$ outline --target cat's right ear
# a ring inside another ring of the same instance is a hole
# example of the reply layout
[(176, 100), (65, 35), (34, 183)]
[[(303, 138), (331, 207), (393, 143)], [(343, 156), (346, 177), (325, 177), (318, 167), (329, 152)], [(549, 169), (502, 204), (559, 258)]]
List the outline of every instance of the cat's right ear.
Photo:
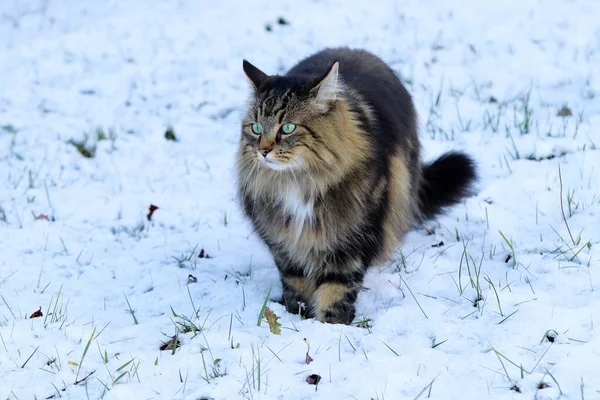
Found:
[(264, 83), (269, 76), (246, 60), (243, 60), (243, 69), (245, 74), (254, 87), (257, 89)]

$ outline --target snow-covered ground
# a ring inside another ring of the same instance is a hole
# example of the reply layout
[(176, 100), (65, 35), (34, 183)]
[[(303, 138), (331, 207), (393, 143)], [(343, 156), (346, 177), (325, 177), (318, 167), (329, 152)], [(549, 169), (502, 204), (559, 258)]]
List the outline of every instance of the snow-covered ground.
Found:
[[(0, 9), (0, 398), (143, 399), (599, 399), (600, 395), (600, 54), (600, 2), (533, 0), (328, 1), (149, 1), (1, 0)], [(241, 65), (244, 57), (268, 73), (282, 72), (307, 55), (329, 45), (365, 47), (389, 62), (405, 81), (418, 107), (427, 160), (452, 147), (473, 153), (480, 165), (479, 193), (407, 237), (394, 263), (372, 268), (357, 303), (357, 323), (352, 326), (328, 325), (288, 314), (275, 300), (282, 294), (273, 260), (243, 219), (235, 201), (233, 163), (240, 121), (249, 90)], [(265, 319), (257, 326), (263, 303), (271, 289), (268, 306), (280, 319), (281, 335), (272, 334)], [(180, 347), (160, 351), (160, 346), (176, 334)], [(313, 373), (322, 377), (317, 386), (305, 381)], [(307, 340), (313, 362), (306, 364)], [(159, 206), (148, 221), (149, 205)], [(164, 138), (170, 128), (177, 141)], [(41, 307), (42, 317), (28, 318)]]

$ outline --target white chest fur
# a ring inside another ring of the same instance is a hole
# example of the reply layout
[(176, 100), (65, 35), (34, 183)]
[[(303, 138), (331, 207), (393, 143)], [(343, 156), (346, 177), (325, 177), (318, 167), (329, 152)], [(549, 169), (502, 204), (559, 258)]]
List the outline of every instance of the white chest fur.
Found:
[(292, 222), (295, 226), (297, 239), (300, 237), (304, 228), (305, 224), (310, 223), (314, 220), (314, 201), (311, 199), (307, 201), (297, 186), (292, 185), (287, 187), (287, 191), (283, 192), (280, 197), (281, 205), (285, 214), (292, 217)]

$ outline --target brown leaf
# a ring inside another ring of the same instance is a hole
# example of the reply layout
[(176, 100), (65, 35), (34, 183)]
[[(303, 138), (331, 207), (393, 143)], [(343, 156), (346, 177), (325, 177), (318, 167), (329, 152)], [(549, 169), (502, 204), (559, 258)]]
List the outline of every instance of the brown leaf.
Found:
[(188, 276), (188, 280), (187, 282), (188, 284), (193, 283), (197, 283), (198, 281), (196, 277), (190, 274)]
[(175, 136), (173, 128), (169, 127), (166, 131), (164, 136), (165, 138), (166, 139), (170, 141), (175, 141), (176, 143), (177, 139), (176, 136)]
[(268, 322), (271, 333), (279, 335), (281, 334), (281, 324), (277, 321), (279, 318), (276, 314), (271, 311), (269, 307), (265, 307), (264, 315)]
[(159, 348), (162, 351), (168, 350), (172, 350), (176, 346), (178, 349), (181, 345), (179, 340), (177, 336), (173, 336), (169, 341), (163, 343)]
[(305, 359), (306, 363), (306, 364), (310, 364), (313, 360), (314, 361), (312, 357), (309, 354), (307, 350), (306, 355)]
[(537, 389), (544, 389), (550, 387), (550, 385), (544, 382), (540, 382), (537, 386)]
[(149, 207), (149, 214), (148, 212), (147, 217), (148, 221), (150, 221), (154, 212), (160, 207), (154, 206), (156, 205), (151, 204)]
[(212, 258), (207, 254), (209, 253), (206, 253), (204, 249), (201, 249), (201, 250), (198, 257), (201, 258), (208, 258), (206, 259)]
[(43, 315), (42, 310), (41, 312), (41, 308), (40, 306), (39, 310), (36, 311), (32, 314), (31, 314), (29, 318), (31, 319), (34, 318), (42, 317)]
[(37, 220), (43, 220), (50, 221), (49, 217), (47, 215), (43, 214), (40, 214), (34, 218)]
[(557, 112), (557, 116), (564, 117), (568, 117), (572, 116), (572, 112), (570, 108), (568, 106), (564, 105), (563, 105), (561, 109)]
[(317, 374), (312, 374), (307, 377), (306, 380), (307, 383), (312, 385), (316, 385), (320, 382), (321, 378), (321, 376)]
[(310, 349), (310, 345), (308, 341), (308, 339), (304, 338), (303, 340), (307, 346), (307, 351), (305, 357), (306, 364), (311, 364), (309, 363), (313, 361), (313, 359), (309, 354)]

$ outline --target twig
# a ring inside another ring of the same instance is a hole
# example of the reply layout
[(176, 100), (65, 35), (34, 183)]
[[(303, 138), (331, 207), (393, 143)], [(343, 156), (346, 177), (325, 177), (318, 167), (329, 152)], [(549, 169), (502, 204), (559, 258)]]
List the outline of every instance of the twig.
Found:
[(74, 385), (78, 385), (78, 384), (83, 382), (88, 379), (91, 375), (93, 375), (96, 371), (94, 370), (84, 377), (82, 379), (75, 381)]

